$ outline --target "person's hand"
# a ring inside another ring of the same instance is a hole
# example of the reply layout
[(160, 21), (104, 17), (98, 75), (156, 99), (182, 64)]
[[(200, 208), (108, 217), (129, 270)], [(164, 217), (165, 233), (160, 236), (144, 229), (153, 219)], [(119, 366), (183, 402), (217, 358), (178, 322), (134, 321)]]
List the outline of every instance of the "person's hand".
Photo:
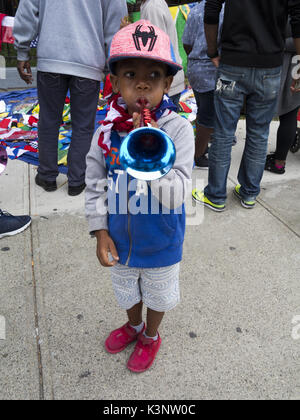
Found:
[[(97, 239), (97, 256), (99, 261), (102, 266), (107, 267), (111, 267), (117, 264), (119, 259), (118, 253), (114, 243), (108, 232), (108, 231), (105, 230), (95, 231), (95, 235)], [(109, 258), (108, 253), (110, 253), (114, 261), (110, 261)]]
[(31, 68), (29, 61), (18, 61), (17, 64), (17, 68), (20, 76), (22, 80), (23, 80), (28, 84), (32, 84), (33, 78)]
[(293, 79), (292, 84), (290, 88), (293, 94), (294, 93), (300, 92), (300, 79)]
[(218, 68), (220, 64), (220, 56), (216, 57), (211, 59), (211, 60), (215, 67)]
[[(140, 114), (136, 112), (134, 113), (133, 114), (133, 125), (134, 129), (139, 128), (140, 126), (141, 118), (141, 114)], [(152, 119), (151, 118), (151, 123), (150, 123), (153, 128), (158, 128), (158, 126), (157, 122)]]

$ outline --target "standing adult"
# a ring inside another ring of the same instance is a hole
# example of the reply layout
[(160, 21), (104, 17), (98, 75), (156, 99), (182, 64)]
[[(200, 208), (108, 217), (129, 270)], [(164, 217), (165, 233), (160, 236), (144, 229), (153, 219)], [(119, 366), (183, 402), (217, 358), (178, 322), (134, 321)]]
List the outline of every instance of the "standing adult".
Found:
[[(285, 30), (289, 14), (291, 21), (292, 35), (298, 55), (300, 54), (300, 0), (206, 0), (204, 22), (209, 56), (218, 68), (215, 95), (215, 109), (216, 115), (214, 127), (214, 138), (209, 153), (209, 180), (204, 192), (197, 190), (193, 190), (193, 196), (196, 201), (216, 211), (221, 211), (225, 210), (227, 178), (231, 160), (231, 152), (234, 136), (242, 107), (245, 99), (246, 105), (246, 141), (238, 175), (239, 184), (235, 187), (234, 192), (244, 208), (254, 208), (256, 198), (260, 191), (260, 184), (264, 169), (267, 152), (267, 145), (270, 123), (276, 110), (280, 86), (281, 72), (285, 39)], [(219, 17), (224, 1), (225, 8), (221, 44), (221, 58), (217, 48), (217, 38), (219, 22)], [(295, 80), (292, 87), (295, 91)]]
[[(204, 29), (204, 12), (205, 2), (204, 0), (191, 9), (185, 27), (182, 39), (183, 44), (188, 57), (188, 63), (187, 76), (190, 84), (193, 90), (197, 105), (196, 131), (195, 146), (195, 165), (200, 168), (208, 168), (207, 148), (213, 132), (214, 120), (214, 92), (216, 81), (216, 68), (207, 55), (207, 47)], [(220, 21), (219, 34), (221, 30), (223, 17), (223, 9), (220, 16)]]
[[(182, 65), (182, 60), (180, 56), (178, 44), (178, 37), (175, 24), (167, 4), (165, 0), (142, 0), (140, 8), (141, 19), (150, 21), (154, 25), (158, 27), (166, 33), (167, 33), (170, 38), (174, 51), (176, 62), (180, 65)], [(178, 107), (181, 94), (185, 87), (184, 78), (185, 80), (184, 71), (180, 70), (175, 76), (169, 92), (169, 95), (174, 104)]]
[(38, 36), (37, 61), (37, 77), (38, 97), (40, 106), (39, 125), (39, 162), (38, 173), (35, 180), (37, 184), (47, 191), (53, 191), (57, 189), (56, 178), (58, 174), (57, 155), (59, 127), (62, 121), (62, 114), (67, 92), (70, 91), (72, 130), (72, 139), (68, 155), (68, 194), (74, 196), (80, 194), (85, 187), (86, 156), (89, 150), (93, 134), (99, 93), (100, 82), (103, 78), (108, 50), (112, 38), (119, 28), (121, 20), (127, 13), (127, 7), (126, 0), (63, 0), (21, 0), (16, 14), (14, 28), (15, 46), (17, 50), (19, 76), (29, 85), (32, 81), (32, 76), (29, 59), (30, 42)]
[(293, 93), (290, 88), (292, 81), (292, 75), (295, 64), (293, 64), (293, 57), (296, 53), (295, 47), (292, 36), (290, 23), (288, 23), (286, 30), (286, 37), (280, 90), (277, 113), (280, 121), (277, 133), (276, 148), (275, 152), (267, 155), (265, 169), (276, 174), (284, 174), (285, 172), (286, 158), (295, 138), (297, 127), (297, 120), (298, 110), (300, 106), (300, 93)]

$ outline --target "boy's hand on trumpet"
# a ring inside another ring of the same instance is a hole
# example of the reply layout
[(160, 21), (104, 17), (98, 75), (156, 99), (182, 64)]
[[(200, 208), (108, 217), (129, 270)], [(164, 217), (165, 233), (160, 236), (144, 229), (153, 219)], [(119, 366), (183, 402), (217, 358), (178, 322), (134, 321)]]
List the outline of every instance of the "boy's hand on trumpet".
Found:
[[(141, 122), (141, 114), (136, 112), (134, 113), (133, 114), (133, 125), (134, 129), (139, 128), (140, 128)], [(151, 123), (150, 123), (153, 128), (158, 128), (158, 126), (157, 122), (152, 119), (151, 118)]]

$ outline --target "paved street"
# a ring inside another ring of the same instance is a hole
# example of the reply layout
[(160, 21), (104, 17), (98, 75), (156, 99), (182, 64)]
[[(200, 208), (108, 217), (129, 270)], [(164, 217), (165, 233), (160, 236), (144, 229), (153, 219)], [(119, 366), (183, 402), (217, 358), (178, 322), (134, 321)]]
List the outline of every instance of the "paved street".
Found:
[[(233, 149), (233, 157), (228, 184), (228, 199), (226, 212), (218, 214), (206, 209), (199, 209), (201, 224), (193, 219), (187, 229), (181, 273), (181, 304), (166, 315), (160, 330), (162, 347), (152, 368), (144, 374), (136, 375), (127, 370), (126, 365), (132, 346), (119, 355), (106, 354), (103, 345), (108, 332), (124, 323), (124, 312), (117, 307), (110, 282), (109, 271), (99, 265), (95, 253), (95, 240), (89, 237), (84, 211), (84, 193), (77, 197), (68, 197), (65, 175), (58, 178), (59, 189), (53, 193), (47, 193), (33, 183), (37, 169), (22, 162), (9, 162), (6, 172), (0, 177), (0, 207), (14, 214), (30, 213), (33, 219), (32, 227), (22, 234), (0, 240), (0, 399), (173, 399), (300, 399), (300, 153), (289, 154), (286, 174), (282, 176), (265, 172), (262, 184), (262, 191), (255, 209), (245, 210), (232, 193), (244, 144), (245, 122), (240, 121), (237, 134), (238, 143)], [(206, 183), (207, 171), (196, 169), (193, 173), (194, 181)], [(270, 151), (274, 150), (277, 122), (273, 122), (270, 135)]]

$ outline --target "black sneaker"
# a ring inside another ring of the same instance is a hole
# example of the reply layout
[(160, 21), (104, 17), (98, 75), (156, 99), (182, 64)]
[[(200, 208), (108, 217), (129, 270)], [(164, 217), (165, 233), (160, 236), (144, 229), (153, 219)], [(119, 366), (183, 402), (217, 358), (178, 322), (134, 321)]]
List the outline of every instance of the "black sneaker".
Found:
[(50, 192), (54, 191), (58, 188), (57, 187), (56, 181), (47, 181), (40, 178), (39, 174), (37, 174), (35, 178), (35, 182), (38, 186), (42, 187), (45, 191)]
[(68, 186), (68, 194), (71, 196), (76, 196), (78, 195), (85, 189), (86, 185), (84, 182), (83, 184), (82, 184), (78, 186)]
[(14, 216), (8, 213), (1, 210), (0, 211), (0, 239), (6, 236), (12, 236), (17, 234), (25, 230), (31, 223), (31, 217), (29, 216)]
[(297, 128), (296, 135), (292, 145), (291, 144), (290, 151), (293, 153), (295, 153), (299, 151), (300, 149), (300, 132), (299, 128)]
[(267, 170), (273, 173), (280, 174), (284, 174), (285, 172), (285, 166), (284, 166), (280, 168), (277, 165), (276, 167), (275, 158), (275, 153), (267, 155), (267, 157), (265, 166), (265, 170)]
[(206, 155), (204, 155), (199, 158), (195, 158), (195, 166), (202, 169), (208, 169), (209, 165), (209, 160)]

